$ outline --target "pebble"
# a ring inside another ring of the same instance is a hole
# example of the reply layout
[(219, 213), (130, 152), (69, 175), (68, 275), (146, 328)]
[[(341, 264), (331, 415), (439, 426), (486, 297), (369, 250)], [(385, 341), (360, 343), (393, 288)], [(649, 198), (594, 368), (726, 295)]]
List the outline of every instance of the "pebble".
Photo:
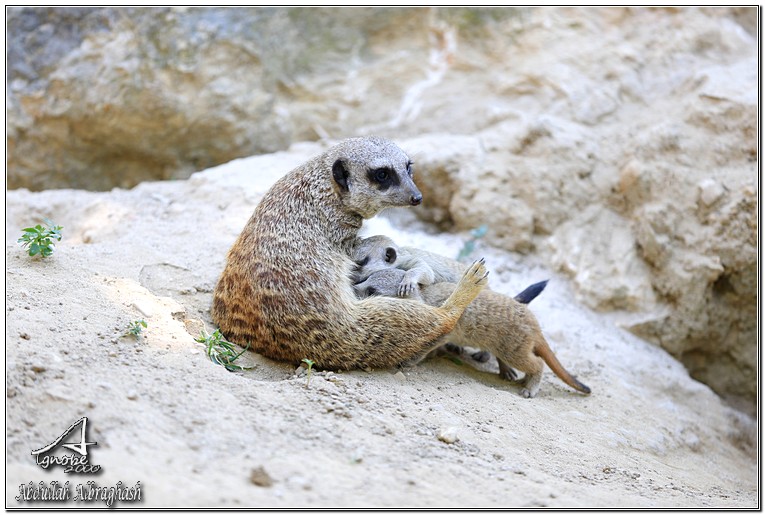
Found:
[(448, 444), (452, 444), (459, 440), (458, 434), (458, 429), (455, 427), (447, 427), (439, 430), (438, 435), (439, 440)]
[(338, 385), (342, 385), (344, 384), (344, 380), (340, 377), (335, 374), (329, 373), (325, 378), (326, 380), (330, 382)]
[(192, 336), (196, 338), (206, 330), (205, 326), (203, 321), (198, 319), (191, 319), (187, 318), (182, 321), (188, 333)]
[(127, 392), (127, 399), (132, 400), (137, 400), (138, 398), (138, 393), (133, 390)]
[(262, 487), (269, 487), (273, 485), (273, 480), (264, 469), (261, 465), (260, 467), (252, 470), (250, 474), (250, 481), (255, 485)]
[(705, 179), (698, 184), (699, 192), (699, 198), (705, 206), (709, 206), (715, 203), (725, 192), (724, 187), (712, 179)]
[(401, 382), (405, 382), (407, 379), (403, 372), (402, 371), (398, 371), (395, 375), (394, 373), (394, 378)]

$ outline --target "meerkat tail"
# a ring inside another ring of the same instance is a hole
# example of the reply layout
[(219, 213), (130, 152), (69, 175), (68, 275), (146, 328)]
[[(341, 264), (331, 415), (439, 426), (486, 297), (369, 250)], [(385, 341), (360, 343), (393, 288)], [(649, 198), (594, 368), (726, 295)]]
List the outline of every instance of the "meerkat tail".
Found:
[(564, 382), (576, 390), (589, 395), (591, 392), (590, 388), (579, 381), (566, 370), (559, 361), (545, 340), (540, 340), (534, 347), (534, 353), (543, 359), (550, 369)]
[(528, 304), (538, 296), (545, 288), (548, 282), (549, 281), (545, 280), (540, 282), (533, 284), (528, 287), (514, 297), (515, 300), (523, 304)]

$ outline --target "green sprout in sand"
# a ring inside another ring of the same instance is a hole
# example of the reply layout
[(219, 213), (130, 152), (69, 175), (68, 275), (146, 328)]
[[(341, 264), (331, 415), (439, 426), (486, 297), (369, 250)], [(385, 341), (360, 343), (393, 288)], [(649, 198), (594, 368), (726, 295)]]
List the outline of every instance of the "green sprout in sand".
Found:
[(308, 388), (310, 383), (312, 368), (314, 364), (315, 366), (315, 362), (307, 358), (305, 358), (301, 360), (301, 361), (307, 364), (307, 377), (306, 388)]
[(207, 354), (211, 361), (226, 368), (229, 371), (243, 371), (252, 369), (254, 367), (246, 367), (234, 363), (249, 347), (249, 345), (238, 353), (235, 344), (228, 342), (218, 329), (212, 335), (208, 335), (204, 331), (195, 341), (205, 344)]
[(39, 224), (33, 227), (23, 228), (23, 235), (16, 241), (22, 244), (22, 247), (28, 247), (29, 256), (41, 255), (43, 258), (52, 255), (55, 248), (53, 240), (60, 241), (62, 237), (62, 227), (54, 224), (50, 219), (45, 218), (43, 221), (45, 227)]

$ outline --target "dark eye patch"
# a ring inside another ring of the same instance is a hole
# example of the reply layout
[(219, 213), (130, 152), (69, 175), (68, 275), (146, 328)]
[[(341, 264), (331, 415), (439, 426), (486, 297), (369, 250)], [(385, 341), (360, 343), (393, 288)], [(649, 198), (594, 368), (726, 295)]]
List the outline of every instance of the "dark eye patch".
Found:
[(378, 189), (382, 191), (386, 190), (392, 186), (397, 186), (401, 183), (395, 170), (389, 167), (384, 167), (382, 168), (372, 169), (367, 171), (368, 178), (372, 183), (377, 185)]

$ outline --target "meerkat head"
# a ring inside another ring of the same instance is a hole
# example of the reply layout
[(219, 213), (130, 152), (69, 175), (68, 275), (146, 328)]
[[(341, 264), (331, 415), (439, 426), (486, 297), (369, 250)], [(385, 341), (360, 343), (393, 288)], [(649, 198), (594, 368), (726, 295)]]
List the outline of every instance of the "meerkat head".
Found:
[(361, 241), (354, 251), (353, 255), (353, 259), (356, 264), (356, 268), (353, 280), (354, 284), (363, 282), (371, 275), (378, 271), (393, 268), (398, 258), (398, 246), (389, 238), (382, 235), (367, 238)]
[(385, 208), (400, 206), (416, 206), (422, 202), (422, 195), (413, 180), (412, 161), (400, 148), (390, 141), (380, 138), (354, 138), (345, 141), (327, 152), (327, 164), (331, 172), (335, 190), (339, 196), (345, 209), (366, 219), (373, 217)]
[(354, 285), (354, 292), (358, 298), (363, 298), (376, 295), (392, 297), (397, 297), (399, 286), (406, 271), (394, 268), (390, 268), (377, 271), (369, 276), (364, 280)]

